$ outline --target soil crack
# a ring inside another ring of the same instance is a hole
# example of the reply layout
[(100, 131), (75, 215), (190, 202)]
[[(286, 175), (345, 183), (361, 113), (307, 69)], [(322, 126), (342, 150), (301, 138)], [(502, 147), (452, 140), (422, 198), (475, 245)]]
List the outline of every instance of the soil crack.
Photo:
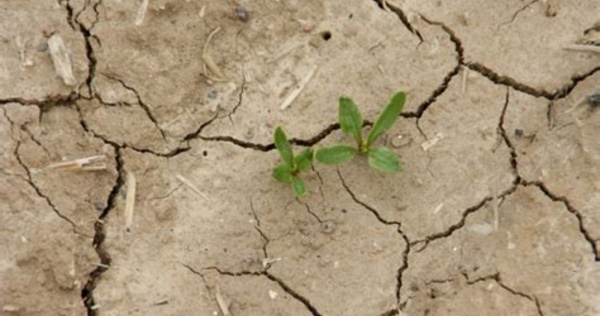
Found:
[[(447, 89), (451, 80), (458, 75), (464, 64), (464, 48), (461, 41), (449, 27), (440, 22), (430, 20), (423, 16), (419, 15), (426, 23), (440, 27), (449, 37), (455, 48), (457, 64), (444, 78), (441, 85), (433, 91), (431, 96), (421, 104), (419, 106), (416, 112), (403, 113), (402, 116), (407, 117), (417, 117), (417, 123), (429, 106), (435, 102)], [(395, 8), (395, 6), (390, 6), (390, 8)], [(400, 8), (395, 9), (400, 11)]]
[(111, 264), (111, 256), (105, 248), (103, 244), (106, 238), (105, 223), (104, 219), (116, 206), (119, 193), (125, 185), (124, 172), (124, 165), (120, 147), (111, 144), (115, 151), (115, 161), (118, 174), (116, 181), (107, 198), (107, 202), (105, 207), (94, 225), (95, 231), (94, 239), (92, 244), (100, 260), (100, 264), (89, 274), (89, 278), (81, 292), (82, 300), (88, 311), (88, 316), (99, 316), (94, 297), (94, 291), (100, 279), (101, 275), (109, 269)]
[(530, 295), (513, 289), (506, 285), (502, 280), (500, 273), (498, 272), (492, 275), (482, 277), (475, 280), (470, 280), (467, 274), (462, 274), (466, 280), (468, 285), (472, 285), (481, 282), (489, 281), (493, 281), (500, 287), (513, 295), (521, 297), (526, 299), (530, 301), (535, 304), (539, 316), (544, 316), (538, 299), (534, 295)]
[(349, 187), (346, 182), (338, 167), (337, 172), (338, 176), (344, 188), (351, 197), (353, 201), (369, 211), (382, 223), (385, 225), (396, 226), (399, 230), (402, 224), (397, 221), (390, 221), (383, 218), (376, 209), (372, 207), (364, 202), (358, 199), (353, 191)]
[(380, 316), (394, 316), (399, 315), (399, 310), (397, 309), (393, 309), (389, 310), (379, 315)]
[(505, 129), (504, 124), (506, 114), (510, 100), (510, 89), (511, 88), (507, 87), (506, 92), (505, 102), (501, 113), (497, 129), (499, 134), (503, 140), (505, 145), (508, 147), (510, 154), (510, 161), (514, 176), (515, 176), (514, 184), (517, 184), (521, 182), (521, 177), (518, 171), (518, 158), (517, 153), (514, 146), (511, 141)]
[[(78, 14), (74, 15), (74, 10), (70, 2), (66, 0), (67, 20), (70, 26), (75, 30), (79, 30), (83, 36), (85, 42), (86, 54), (88, 61), (88, 76), (85, 80), (89, 95), (92, 96), (93, 94), (93, 88), (92, 84), (96, 74), (97, 58), (96, 60), (94, 49), (91, 43), (91, 38), (95, 38), (98, 42), (99, 41), (95, 36), (91, 34), (92, 28), (87, 28), (83, 23), (78, 20)], [(95, 5), (94, 10), (98, 13), (96, 10), (97, 6), (102, 2), (100, 1)], [(98, 15), (95, 17), (98, 18)]]
[[(271, 281), (277, 284), (284, 291), (298, 301), (303, 304), (308, 311), (314, 316), (322, 316), (322, 315), (307, 298), (301, 295), (284, 282), (281, 278), (275, 276), (267, 271), (257, 272), (250, 271), (232, 272), (222, 270), (217, 267), (209, 267), (202, 270), (211, 270), (216, 272), (222, 275), (233, 277), (242, 276), (258, 276), (265, 277)], [(206, 285), (205, 277), (203, 273), (195, 269), (191, 266), (187, 264), (181, 263), (180, 264), (191, 272), (199, 276), (203, 279)]]
[[(569, 95), (578, 83), (593, 75), (600, 70), (600, 66), (594, 68), (583, 74), (572, 76), (571, 82), (553, 92), (542, 89), (538, 89), (522, 83), (508, 76), (499, 74), (488, 67), (478, 62), (474, 61), (469, 62), (465, 61), (464, 52), (465, 50), (462, 42), (453, 30), (445, 24), (441, 22), (432, 20), (419, 13), (420, 18), (428, 24), (441, 27), (443, 31), (450, 36), (450, 40), (454, 43), (457, 56), (458, 66), (445, 78), (444, 82), (448, 81), (459, 72), (460, 67), (465, 67), (474, 71), (484, 76), (496, 84), (507, 86), (516, 90), (535, 97), (542, 97), (551, 101), (564, 98)], [(430, 99), (421, 105), (416, 113), (406, 114), (415, 117), (420, 117), (430, 104), (445, 91), (446, 87), (442, 84)], [(538, 0), (534, 0), (519, 11), (526, 9)], [(394, 8), (401, 11), (401, 9), (390, 4), (390, 8)]]
[(256, 225), (254, 225), (254, 229), (256, 230), (263, 240), (264, 241), (262, 249), (264, 257), (264, 261), (263, 265), (266, 269), (270, 268), (271, 263), (267, 262), (267, 261), (269, 257), (267, 249), (270, 242), (270, 240), (263, 231), (261, 227), (261, 222), (259, 217), (254, 207), (252, 199), (250, 201), (250, 208), (254, 219), (256, 223)]
[[(184, 139), (189, 140), (199, 138), (205, 141), (209, 141), (228, 142), (243, 148), (257, 150), (257, 151), (266, 152), (273, 150), (275, 147), (274, 143), (264, 144), (247, 142), (230, 136), (203, 136), (198, 133), (196, 135), (187, 137)], [(339, 129), (340, 127), (338, 123), (335, 123), (328, 126), (323, 130), (316, 135), (311, 138), (307, 139), (301, 139), (293, 138), (289, 140), (291, 144), (304, 147), (311, 147), (315, 145), (321, 141), (329, 135), (334, 131)]]
[(309, 300), (294, 290), (289, 286), (281, 279), (266, 271), (264, 274), (268, 279), (278, 284), (285, 292), (299, 301), (308, 309), (313, 316), (321, 316), (322, 314), (313, 306)]
[(510, 24), (514, 22), (520, 13), (521, 13), (525, 10), (530, 7), (534, 4), (538, 2), (540, 0), (532, 0), (521, 7), (513, 13), (510, 20), (507, 21), (500, 24), (496, 29), (496, 31), (499, 31), (502, 27)]
[(510, 87), (516, 90), (535, 97), (542, 97), (551, 101), (561, 99), (567, 97), (576, 86), (580, 82), (600, 71), (600, 66), (592, 69), (584, 74), (576, 75), (571, 78), (571, 82), (560, 88), (554, 92), (550, 92), (542, 89), (537, 89), (522, 83), (508, 76), (498, 74), (486, 66), (477, 62), (465, 62), (464, 66), (481, 74), (486, 77), (494, 83)]
[(152, 121), (155, 127), (160, 133), (165, 143), (167, 138), (165, 131), (161, 128), (159, 123), (147, 104), (143, 101), (140, 95), (137, 90), (133, 87), (124, 82), (124, 80), (108, 75), (102, 73), (101, 75), (109, 79), (119, 83), (122, 87), (129, 91), (133, 92), (137, 99), (138, 103), (150, 121)]
[(497, 196), (488, 196), (483, 199), (479, 202), (463, 211), (461, 219), (457, 222), (449, 226), (446, 230), (430, 235), (423, 239), (414, 241), (410, 244), (413, 246), (422, 245), (417, 252), (420, 252), (426, 249), (429, 244), (435, 240), (447, 238), (454, 234), (457, 231), (463, 228), (466, 223), (466, 219), (473, 213), (477, 212), (490, 202), (496, 200), (499, 204), (509, 195), (515, 192), (518, 188), (518, 184), (514, 183), (511, 187)]
[[(146, 148), (140, 148), (130, 144), (126, 142), (121, 143), (110, 139), (110, 138), (99, 133), (95, 131), (90, 127), (85, 119), (81, 110), (79, 106), (75, 105), (75, 109), (77, 110), (79, 117), (80, 125), (84, 131), (93, 135), (93, 137), (97, 138), (103, 141), (104, 143), (109, 144), (116, 148), (124, 149), (127, 148), (140, 153), (146, 154), (150, 154), (158, 157), (167, 158), (175, 157), (176, 156), (191, 149), (189, 142), (185, 139), (186, 145), (177, 147), (171, 150), (164, 152), (159, 152)], [(208, 123), (201, 125), (199, 129), (200, 131), (207, 125), (213, 121), (209, 121)]]
[[(22, 159), (19, 152), (20, 147), (22, 143), (20, 139), (12, 138), (16, 143), (13, 153), (16, 159), (19, 164), (24, 170), (26, 174), (26, 178), (23, 178), (34, 190), (40, 198), (44, 199), (58, 217), (70, 224), (74, 233), (86, 236), (78, 231), (76, 223), (68, 217), (60, 212), (48, 196), (44, 194), (38, 186), (34, 182), (29, 168)], [(10, 118), (8, 114), (4, 108), (2, 108), (3, 114), (13, 129), (17, 126)], [(25, 132), (31, 137), (34, 142), (33, 138), (27, 130), (20, 128)]]
[(594, 259), (596, 262), (600, 262), (600, 253), (598, 247), (597, 242), (586, 229), (583, 222), (583, 216), (572, 204), (566, 197), (559, 196), (550, 191), (546, 185), (542, 182), (538, 181), (523, 181), (523, 186), (533, 186), (537, 187), (540, 191), (554, 202), (560, 202), (564, 204), (568, 211), (574, 215), (577, 219), (580, 232), (589, 244), (591, 248)]
[(354, 202), (361, 206), (373, 214), (377, 219), (379, 221), (385, 225), (390, 226), (396, 226), (398, 232), (402, 238), (405, 243), (405, 247), (402, 256), (402, 265), (398, 268), (396, 277), (397, 281), (396, 286), (396, 297), (398, 305), (398, 309), (401, 309), (400, 299), (403, 282), (403, 275), (405, 271), (409, 268), (408, 257), (411, 251), (412, 243), (404, 232), (401, 228), (401, 222), (397, 221), (391, 221), (384, 219), (376, 209), (362, 201), (358, 199), (353, 191), (349, 187), (344, 178), (338, 167), (337, 173), (342, 185)]
[(422, 36), (420, 32), (411, 24), (408, 17), (401, 8), (393, 4), (389, 4), (386, 0), (373, 0), (378, 4), (379, 8), (385, 11), (386, 7), (390, 9), (393, 13), (395, 13), (406, 28), (409, 32), (418, 37), (419, 41), (419, 45), (424, 41)]
[(244, 74), (244, 70), (242, 68), (242, 82), (240, 90), (238, 97), (238, 101), (237, 103), (228, 115), (228, 118), (233, 125), (233, 121), (231, 117), (231, 116), (235, 114), (238, 108), (242, 105), (243, 99), (243, 95), (245, 91), (246, 82), (246, 78)]

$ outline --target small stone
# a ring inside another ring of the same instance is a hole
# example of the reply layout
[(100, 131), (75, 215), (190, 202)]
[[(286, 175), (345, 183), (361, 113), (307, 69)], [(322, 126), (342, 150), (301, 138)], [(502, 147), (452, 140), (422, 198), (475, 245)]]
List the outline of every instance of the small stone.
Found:
[(591, 95), (587, 97), (587, 102), (592, 108), (600, 107), (600, 92)]
[(520, 138), (523, 137), (524, 133), (525, 132), (521, 129), (515, 129), (514, 132), (514, 134), (516, 138)]
[(244, 134), (244, 138), (247, 140), (252, 140), (250, 139), (254, 138), (255, 132), (254, 134), (254, 129), (250, 128), (248, 128)]
[(322, 227), (321, 232), (325, 234), (331, 234), (335, 231), (336, 227), (336, 225), (334, 221), (332, 220), (326, 220), (322, 222)]
[(392, 137), (391, 142), (391, 146), (397, 148), (403, 147), (408, 145), (412, 143), (412, 137), (409, 135), (408, 135), (399, 134), (394, 137)]
[(207, 94), (209, 95), (207, 95), (209, 99), (213, 99), (213, 100), (217, 98), (218, 96), (218, 92), (216, 90), (212, 90)]
[(235, 10), (236, 10), (237, 17), (241, 20), (241, 21), (246, 22), (250, 19), (250, 15), (249, 12), (245, 7), (241, 6), (237, 6)]
[(102, 202), (101, 202), (97, 201), (99, 202), (94, 202), (93, 205), (95, 209), (99, 211), (103, 211), (105, 207), (105, 204)]
[(302, 28), (303, 31), (307, 33), (312, 31), (316, 26), (316, 24), (311, 22), (305, 22), (307, 23), (303, 23)]
[(396, 206), (396, 210), (399, 212), (403, 212), (407, 210), (408, 209), (408, 205), (404, 204), (399, 204), (397, 205)]
[(273, 300), (275, 300), (277, 298), (278, 294), (276, 291), (270, 290), (269, 291), (269, 297)]
[(372, 243), (372, 247), (378, 252), (384, 251), (383, 250), (383, 249), (379, 244), (377, 241), (373, 241)]

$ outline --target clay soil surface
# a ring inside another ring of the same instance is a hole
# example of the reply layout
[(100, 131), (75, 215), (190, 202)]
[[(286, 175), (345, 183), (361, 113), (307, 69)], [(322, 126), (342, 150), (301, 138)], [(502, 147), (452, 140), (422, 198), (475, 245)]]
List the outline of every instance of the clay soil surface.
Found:
[[(0, 15), (0, 315), (207, 315), (286, 315), (331, 316), (452, 315), (600, 316), (600, 53), (565, 50), (572, 45), (600, 46), (600, 6), (597, 0), (501, 0), (497, 1), (347, 0), (131, 0), (1, 0)], [(271, 168), (280, 161), (271, 140), (274, 126), (282, 125), (298, 150), (310, 146), (317, 148), (345, 140), (337, 123), (337, 104), (340, 94), (353, 97), (370, 123), (396, 90), (408, 92), (407, 105), (396, 125), (379, 141), (401, 156), (404, 172), (384, 175), (370, 170), (364, 160), (358, 159), (336, 168), (317, 164), (305, 176), (310, 195), (294, 199), (290, 187), (271, 178)], [(133, 217), (125, 213), (134, 198)]]

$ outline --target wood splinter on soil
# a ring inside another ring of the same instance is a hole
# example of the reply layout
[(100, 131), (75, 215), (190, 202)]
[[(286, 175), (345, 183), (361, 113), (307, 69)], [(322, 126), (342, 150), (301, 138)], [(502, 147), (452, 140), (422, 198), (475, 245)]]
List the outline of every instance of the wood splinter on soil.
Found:
[(575, 44), (571, 44), (573, 45), (568, 45), (562, 48), (565, 50), (577, 52), (589, 53), (593, 53), (600, 54), (600, 48), (599, 46), (589, 45)]
[(192, 182), (181, 175), (177, 173), (176, 178), (193, 191), (201, 197), (205, 199), (206, 200), (208, 200), (207, 196), (198, 189)]
[(136, 185), (136, 178), (132, 172), (127, 171), (126, 185), (127, 187), (126, 199), (125, 212), (125, 223), (126, 231), (130, 232), (133, 219), (134, 209), (135, 205)]
[(443, 134), (441, 133), (436, 133), (433, 138), (429, 140), (422, 143), (421, 146), (424, 151), (427, 151), (437, 144), (437, 142), (443, 138)]
[(272, 264), (280, 261), (283, 259), (280, 257), (276, 257), (278, 258), (266, 258), (262, 260), (262, 264), (264, 268), (266, 268), (270, 266)]
[(73, 74), (71, 62), (69, 54), (63, 41), (61, 36), (55, 33), (48, 40), (48, 46), (49, 50), (55, 69), (57, 73), (62, 79), (65, 84), (71, 86), (75, 86), (77, 82)]
[(282, 103), (280, 106), (280, 110), (285, 110), (292, 104), (315, 74), (318, 67), (314, 66), (315, 67), (311, 68), (299, 84), (286, 98)]
[(97, 171), (106, 170), (107, 167), (105, 163), (100, 163), (106, 160), (106, 155), (98, 155), (89, 157), (77, 159), (69, 161), (51, 164), (46, 168), (51, 169), (67, 171)]
[[(204, 75), (209, 79), (215, 81), (223, 81), (223, 75), (220, 69), (212, 57), (207, 53), (209, 45), (212, 39), (221, 29), (219, 26), (209, 33), (209, 34), (203, 48), (201, 57), (204, 64)], [(209, 76), (206, 70), (206, 66), (216, 77), (216, 78)]]
[(220, 308), (223, 315), (224, 316), (231, 316), (231, 314), (229, 310), (228, 305), (224, 298), (220, 288), (217, 284), (216, 289), (215, 297), (219, 307)]
[(149, 0), (143, 0), (143, 1), (138, 9), (136, 16), (135, 23), (136, 26), (140, 26), (143, 22), (145, 18), (145, 14), (146, 14), (149, 2)]

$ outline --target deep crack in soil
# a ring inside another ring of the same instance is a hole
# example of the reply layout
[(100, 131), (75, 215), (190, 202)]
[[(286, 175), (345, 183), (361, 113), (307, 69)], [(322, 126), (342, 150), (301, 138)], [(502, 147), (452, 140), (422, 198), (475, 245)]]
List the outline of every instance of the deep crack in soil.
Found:
[[(74, 15), (73, 8), (69, 0), (66, 0), (65, 7), (67, 11), (67, 20), (69, 24), (73, 29), (73, 30), (77, 30), (83, 35), (85, 43), (86, 53), (88, 61), (88, 76), (85, 81), (87, 86), (89, 95), (92, 96), (93, 94), (93, 88), (92, 84), (96, 73), (97, 59), (96, 61), (94, 50), (90, 40), (94, 37), (91, 33), (91, 29), (86, 28), (84, 24), (78, 20), (79, 14)], [(96, 14), (96, 21), (98, 18), (97, 6), (102, 2), (98, 2), (94, 7)], [(83, 8), (81, 12), (83, 12), (86, 8), (89, 3), (86, 2), (86, 7)]]
[(104, 220), (109, 213), (116, 207), (119, 193), (125, 185), (123, 161), (121, 150), (118, 146), (112, 145), (115, 151), (115, 162), (118, 175), (116, 180), (108, 196), (106, 205), (95, 224), (94, 223), (95, 233), (93, 242), (93, 246), (100, 260), (100, 265), (89, 274), (89, 278), (81, 292), (82, 299), (88, 311), (88, 316), (97, 316), (98, 314), (94, 296), (94, 290), (102, 274), (106, 272), (110, 267), (111, 263), (111, 256), (104, 247), (103, 243), (106, 237), (105, 229), (104, 225), (106, 224)]

